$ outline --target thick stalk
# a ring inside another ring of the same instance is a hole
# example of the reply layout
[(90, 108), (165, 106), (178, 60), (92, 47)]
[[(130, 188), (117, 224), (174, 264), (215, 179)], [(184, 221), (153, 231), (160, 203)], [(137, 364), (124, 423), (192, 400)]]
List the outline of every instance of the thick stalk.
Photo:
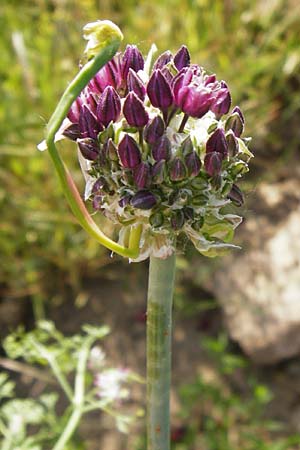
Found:
[(170, 392), (171, 370), (171, 336), (172, 314), (172, 304), (175, 273), (175, 252), (165, 260), (152, 257), (150, 259), (148, 295), (147, 320), (147, 450), (170, 450)]

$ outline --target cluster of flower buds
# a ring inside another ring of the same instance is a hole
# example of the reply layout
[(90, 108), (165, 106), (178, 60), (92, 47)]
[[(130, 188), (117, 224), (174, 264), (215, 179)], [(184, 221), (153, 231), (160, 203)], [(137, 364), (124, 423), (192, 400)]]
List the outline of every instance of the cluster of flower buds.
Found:
[(243, 196), (236, 183), (237, 179), (248, 170), (247, 162), (252, 155), (247, 146), (249, 139), (242, 138), (244, 127), (244, 117), (239, 107), (231, 108), (231, 97), (227, 84), (217, 80), (215, 75), (209, 75), (202, 67), (190, 63), (190, 56), (187, 48), (183, 45), (175, 55), (168, 51), (159, 56), (156, 61), (152, 62), (153, 52), (149, 53), (146, 62), (136, 46), (128, 45), (124, 53), (117, 55), (100, 70), (73, 104), (68, 114), (69, 123), (64, 132), (65, 136), (77, 142), (80, 152), (80, 161), (87, 179), (86, 198), (90, 198), (94, 209), (100, 211), (116, 224), (121, 226), (120, 241), (126, 239), (127, 227), (135, 223), (143, 225), (140, 256), (137, 260), (145, 259), (151, 254), (160, 257), (167, 257), (174, 249), (178, 234), (186, 235), (201, 253), (212, 256), (230, 247), (234, 228), (240, 223), (240, 217), (226, 211), (226, 206), (231, 203), (240, 206), (243, 202)]

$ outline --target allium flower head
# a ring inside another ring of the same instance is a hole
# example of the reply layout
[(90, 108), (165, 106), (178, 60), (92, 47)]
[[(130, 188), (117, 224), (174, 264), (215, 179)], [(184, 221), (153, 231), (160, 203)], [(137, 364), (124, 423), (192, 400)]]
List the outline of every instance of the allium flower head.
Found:
[(229, 242), (232, 238), (234, 229), (241, 221), (240, 217), (228, 211), (227, 205), (240, 206), (243, 202), (243, 196), (237, 185), (238, 180), (248, 169), (247, 163), (252, 155), (247, 146), (249, 139), (243, 139), (245, 120), (240, 108), (236, 106), (229, 112), (232, 100), (228, 86), (224, 80), (218, 81), (214, 74), (208, 74), (204, 68), (190, 62), (190, 53), (184, 45), (174, 55), (168, 51), (159, 56), (149, 70), (149, 57), (145, 60), (137, 47), (129, 44), (123, 54), (119, 53), (98, 72), (71, 107), (68, 114), (69, 126), (63, 131), (66, 137), (77, 141), (80, 155), (80, 164), (84, 171), (87, 183), (85, 197), (90, 200), (95, 210), (99, 211), (120, 228), (120, 243), (125, 243), (128, 227), (135, 223), (142, 225), (143, 229), (138, 260), (144, 259), (151, 255), (164, 258), (173, 253), (178, 235), (186, 236), (203, 255), (214, 256), (233, 246)]

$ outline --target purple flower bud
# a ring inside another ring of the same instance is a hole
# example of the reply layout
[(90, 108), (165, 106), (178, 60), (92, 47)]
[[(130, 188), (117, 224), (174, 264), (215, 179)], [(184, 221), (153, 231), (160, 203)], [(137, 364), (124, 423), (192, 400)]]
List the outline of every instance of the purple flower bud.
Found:
[(185, 163), (188, 171), (188, 175), (192, 177), (194, 177), (198, 175), (200, 171), (201, 165), (201, 161), (198, 155), (195, 151), (193, 151), (185, 156)]
[(163, 160), (167, 160), (170, 158), (171, 152), (171, 145), (170, 141), (165, 134), (162, 137), (153, 144), (152, 149), (152, 154), (153, 158), (157, 161)]
[(220, 128), (217, 128), (217, 129), (209, 138), (206, 143), (206, 153), (216, 152), (221, 153), (222, 157), (226, 157), (228, 153), (228, 145), (225, 136), (224, 130)]
[(237, 106), (233, 108), (232, 112), (232, 114), (237, 113), (238, 113), (240, 117), (243, 124), (245, 124), (245, 119), (243, 114), (240, 108), (238, 107), (240, 106)]
[(78, 97), (72, 104), (67, 116), (69, 120), (73, 123), (79, 123), (80, 110), (81, 110), (82, 105), (82, 101), (80, 97)]
[(88, 86), (93, 92), (97, 94), (101, 94), (107, 86), (111, 86), (115, 89), (118, 89), (120, 87), (122, 79), (121, 77), (120, 56), (116, 56), (111, 60), (102, 68), (100, 70), (90, 82)]
[(159, 69), (154, 71), (148, 83), (147, 88), (147, 93), (151, 103), (155, 107), (160, 108), (164, 110), (171, 106), (173, 102), (173, 95), (170, 86), (161, 71)]
[(151, 191), (143, 190), (138, 192), (132, 197), (132, 198), (130, 202), (131, 205), (136, 208), (146, 210), (152, 209), (156, 204), (157, 200), (155, 196)]
[(163, 120), (160, 116), (155, 116), (147, 125), (144, 130), (144, 138), (146, 142), (152, 145), (156, 143), (163, 134), (165, 129), (165, 126)]
[(235, 136), (233, 131), (231, 130), (230, 129), (226, 135), (226, 140), (228, 147), (228, 151), (231, 157), (232, 156), (236, 156), (239, 151), (239, 145), (236, 137)]
[(118, 154), (118, 150), (116, 145), (110, 137), (107, 142), (104, 145), (105, 154), (110, 161), (118, 161), (119, 159)]
[(181, 148), (183, 155), (187, 155), (192, 152), (193, 152), (194, 149), (192, 141), (189, 135), (183, 142), (181, 146)]
[(185, 220), (184, 214), (182, 210), (176, 210), (172, 212), (170, 220), (172, 228), (176, 231), (177, 231), (183, 227)]
[(96, 140), (99, 133), (103, 128), (101, 124), (99, 122), (96, 117), (90, 110), (87, 106), (88, 105), (83, 105), (80, 112), (79, 119), (79, 128), (82, 135), (85, 138), (89, 137)]
[(122, 62), (122, 76), (123, 80), (127, 80), (128, 73), (130, 68), (134, 70), (136, 72), (143, 69), (144, 67), (144, 60), (142, 55), (138, 49), (135, 45), (127, 45), (127, 46), (123, 55)]
[(220, 94), (215, 101), (213, 103), (211, 107), (212, 113), (213, 111), (218, 119), (222, 116), (222, 115), (227, 114), (230, 108), (231, 104), (231, 97), (227, 84), (223, 81), (221, 81), (221, 87), (222, 89), (226, 89), (227, 92), (223, 92), (221, 96)]
[(243, 132), (244, 128), (244, 123), (242, 117), (243, 117), (238, 111), (234, 111), (228, 118), (225, 124), (225, 130), (227, 131), (231, 129), (235, 135), (236, 137), (240, 137)]
[(72, 123), (69, 127), (64, 130), (63, 135), (72, 140), (76, 141), (77, 139), (81, 137), (81, 134), (78, 123)]
[(120, 202), (118, 202), (120, 207), (124, 207), (128, 205), (129, 204), (132, 197), (131, 195), (127, 194), (118, 201)]
[(174, 57), (174, 61), (175, 67), (179, 70), (180, 70), (184, 67), (189, 66), (190, 62), (190, 55), (188, 50), (186, 46), (182, 45), (181, 47), (175, 55)]
[(161, 69), (171, 61), (173, 56), (171, 52), (170, 51), (166, 51), (160, 55), (155, 62), (153, 66), (153, 70)]
[(151, 174), (153, 183), (158, 184), (160, 184), (166, 179), (167, 175), (166, 161), (164, 160), (160, 160), (153, 165)]
[(136, 185), (139, 189), (142, 189), (148, 186), (151, 180), (150, 173), (150, 167), (149, 163), (146, 163), (142, 162), (134, 169), (133, 174), (133, 178)]
[(97, 195), (93, 197), (92, 204), (93, 209), (97, 211), (100, 211), (102, 207), (103, 200), (103, 196), (101, 195)]
[(97, 159), (100, 151), (98, 142), (95, 140), (91, 138), (84, 138), (82, 139), (78, 139), (77, 142), (80, 150), (84, 158), (93, 161)]
[(187, 171), (185, 166), (181, 159), (179, 157), (175, 157), (171, 162), (169, 167), (170, 179), (173, 181), (180, 181), (187, 177)]
[(104, 90), (99, 100), (97, 108), (97, 116), (99, 121), (106, 127), (108, 126), (111, 121), (115, 122), (119, 117), (121, 110), (121, 103), (120, 98), (118, 94), (113, 87), (107, 86)]
[(130, 68), (128, 73), (127, 80), (128, 91), (133, 91), (142, 101), (145, 99), (146, 89), (142, 81), (138, 75)]
[(184, 87), (179, 90), (177, 99), (178, 105), (184, 113), (192, 117), (196, 118), (200, 118), (204, 116), (209, 110), (211, 106), (213, 99), (212, 93), (205, 88), (201, 89), (200, 90), (198, 86), (190, 84), (192, 85)]
[(215, 151), (213, 152), (207, 153), (205, 156), (204, 162), (204, 166), (207, 173), (212, 177), (218, 175), (221, 171), (223, 158), (221, 153)]
[(237, 206), (242, 206), (244, 202), (244, 198), (242, 193), (238, 186), (234, 184), (233, 183), (232, 188), (227, 197)]
[(141, 160), (141, 155), (139, 147), (135, 140), (130, 136), (127, 133), (123, 138), (119, 144), (118, 149), (119, 157), (122, 165), (126, 168), (134, 168), (138, 166), (140, 164)]
[(92, 191), (93, 194), (100, 193), (103, 191), (101, 190), (107, 191), (108, 187), (108, 185), (106, 179), (103, 177), (99, 177), (96, 181), (93, 186)]
[(139, 98), (134, 92), (129, 92), (125, 100), (123, 108), (123, 113), (129, 125), (135, 127), (140, 128), (144, 126), (148, 123), (149, 119), (148, 113), (147, 113), (143, 103)]

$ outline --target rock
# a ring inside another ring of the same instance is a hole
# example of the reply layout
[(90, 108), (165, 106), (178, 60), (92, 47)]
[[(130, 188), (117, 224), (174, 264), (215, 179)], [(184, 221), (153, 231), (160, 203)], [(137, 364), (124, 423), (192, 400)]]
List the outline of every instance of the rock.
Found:
[(299, 202), (300, 182), (293, 180), (270, 185), (262, 185), (257, 192), (251, 206), (254, 210), (245, 222), (240, 238), (243, 251), (232, 253), (220, 266), (216, 271), (213, 283), (210, 287), (222, 305), (228, 330), (232, 338), (237, 341), (247, 355), (256, 362), (262, 364), (270, 364), (300, 354), (300, 211)]

